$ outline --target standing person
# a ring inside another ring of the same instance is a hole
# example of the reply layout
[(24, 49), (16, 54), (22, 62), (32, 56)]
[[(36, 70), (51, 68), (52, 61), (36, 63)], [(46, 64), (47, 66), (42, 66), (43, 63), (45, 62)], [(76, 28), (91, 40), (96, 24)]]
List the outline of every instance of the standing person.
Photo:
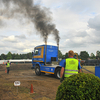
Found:
[(11, 62), (10, 64), (9, 59), (6, 64), (7, 72), (8, 75), (9, 73)]
[(69, 58), (62, 60), (60, 64), (62, 66), (60, 74), (60, 82), (62, 82), (64, 78), (66, 78), (74, 74), (78, 74), (78, 69), (80, 73), (81, 71), (82, 73), (80, 64), (77, 59), (73, 58), (74, 54), (74, 53), (71, 49), (68, 53), (68, 56)]

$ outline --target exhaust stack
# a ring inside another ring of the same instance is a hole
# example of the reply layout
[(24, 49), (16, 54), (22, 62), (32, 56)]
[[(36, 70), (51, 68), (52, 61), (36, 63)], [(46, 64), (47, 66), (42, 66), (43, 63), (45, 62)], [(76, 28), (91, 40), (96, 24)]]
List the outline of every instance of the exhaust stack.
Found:
[(45, 37), (45, 66), (46, 64), (46, 59), (47, 47), (47, 35), (45, 35), (44, 39)]
[(59, 37), (57, 40), (58, 52), (58, 65), (59, 63)]

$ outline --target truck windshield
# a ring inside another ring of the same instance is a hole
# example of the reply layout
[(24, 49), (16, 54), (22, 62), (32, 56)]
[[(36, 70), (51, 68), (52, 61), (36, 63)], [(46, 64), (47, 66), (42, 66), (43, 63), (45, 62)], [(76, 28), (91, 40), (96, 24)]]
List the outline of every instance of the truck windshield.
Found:
[(39, 48), (37, 49), (34, 50), (34, 55), (41, 55), (41, 48)]

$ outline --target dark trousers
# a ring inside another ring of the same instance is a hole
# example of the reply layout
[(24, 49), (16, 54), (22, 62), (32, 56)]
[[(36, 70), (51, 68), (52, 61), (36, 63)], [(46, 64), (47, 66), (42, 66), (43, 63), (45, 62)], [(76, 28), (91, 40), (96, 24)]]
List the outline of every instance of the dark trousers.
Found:
[(7, 67), (7, 74), (9, 74), (10, 67)]

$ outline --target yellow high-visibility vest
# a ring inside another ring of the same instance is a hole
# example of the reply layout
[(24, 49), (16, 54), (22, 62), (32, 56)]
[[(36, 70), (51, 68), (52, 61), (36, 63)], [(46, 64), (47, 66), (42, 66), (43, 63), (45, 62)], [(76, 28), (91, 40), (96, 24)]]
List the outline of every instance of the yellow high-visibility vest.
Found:
[(78, 60), (74, 58), (68, 58), (66, 59), (65, 72), (64, 77), (68, 77), (74, 74), (77, 74), (78, 72)]
[(6, 67), (10, 67), (10, 63), (7, 63)]

